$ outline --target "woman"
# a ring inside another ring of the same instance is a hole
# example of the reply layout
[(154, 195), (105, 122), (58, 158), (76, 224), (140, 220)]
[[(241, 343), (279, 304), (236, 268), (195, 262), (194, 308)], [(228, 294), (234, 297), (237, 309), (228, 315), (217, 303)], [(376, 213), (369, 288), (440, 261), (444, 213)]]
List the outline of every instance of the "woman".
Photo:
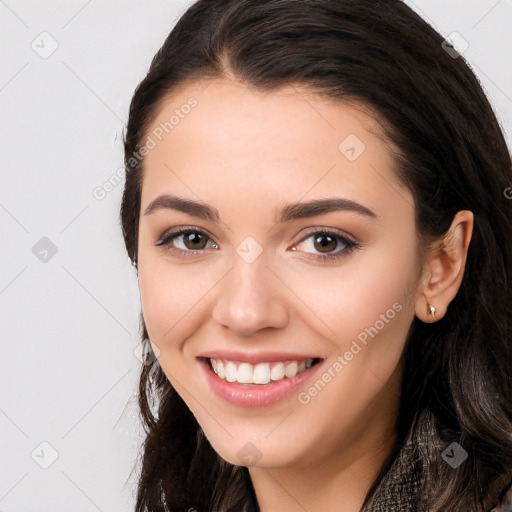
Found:
[(146, 431), (136, 511), (257, 511), (467, 511), (510, 510), (504, 494), (512, 480), (511, 299), (511, 160), (500, 126), (473, 72), (444, 39), (401, 1), (309, 0), (199, 0), (186, 11), (159, 50), (132, 100), (125, 140), (126, 181), (120, 216), (128, 254), (137, 270), (142, 305), (141, 328), (148, 352), (141, 376), (139, 401)]

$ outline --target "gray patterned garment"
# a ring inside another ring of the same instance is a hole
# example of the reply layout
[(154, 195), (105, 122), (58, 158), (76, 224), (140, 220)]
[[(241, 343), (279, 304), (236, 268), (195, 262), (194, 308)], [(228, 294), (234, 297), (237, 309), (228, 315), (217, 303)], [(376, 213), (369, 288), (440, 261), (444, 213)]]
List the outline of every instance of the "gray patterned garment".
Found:
[[(431, 412), (424, 408), (421, 414), (415, 430), (411, 433), (395, 459), (390, 469), (383, 478), (373, 495), (362, 507), (361, 512), (417, 512), (420, 500), (420, 483), (423, 470), (421, 459), (421, 455), (426, 453), (431, 456), (442, 453), (446, 446), (440, 444), (435, 446), (427, 434), (433, 428), (435, 420)], [(491, 491), (497, 500), (488, 512), (512, 512), (512, 486), (502, 490), (500, 495), (500, 488)]]

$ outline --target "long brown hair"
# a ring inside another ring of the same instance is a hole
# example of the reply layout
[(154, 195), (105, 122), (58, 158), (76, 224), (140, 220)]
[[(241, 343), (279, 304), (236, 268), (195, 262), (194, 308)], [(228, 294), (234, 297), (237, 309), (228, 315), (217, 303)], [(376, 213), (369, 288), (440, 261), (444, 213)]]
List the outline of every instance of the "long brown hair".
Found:
[[(512, 289), (511, 202), (512, 170), (510, 155), (496, 116), (467, 62), (443, 41), (443, 37), (400, 0), (198, 0), (181, 17), (153, 59), (146, 77), (139, 83), (131, 102), (127, 129), (124, 136), (126, 179), (120, 214), (127, 253), (137, 267), (137, 237), (140, 208), (143, 159), (138, 158), (147, 131), (166, 95), (189, 80), (223, 78), (227, 70), (242, 83), (265, 92), (290, 84), (302, 84), (324, 96), (341, 101), (356, 100), (369, 107), (384, 128), (397, 175), (414, 195), (419, 236), (440, 237), (446, 232), (456, 211), (466, 209), (474, 212), (474, 228), (462, 284), (443, 319), (431, 325), (413, 320), (403, 355), (404, 366), (398, 444), (370, 489), (363, 510), (382, 499), (379, 492), (384, 482), (402, 478), (414, 468), (422, 478), (417, 510), (466, 512), (484, 510), (494, 503), (500, 490), (512, 478), (512, 372), (511, 327)], [(139, 405), (146, 432), (138, 488), (136, 511), (254, 511), (258, 508), (247, 468), (229, 464), (215, 453), (191, 412), (168, 381), (149, 347), (140, 378)], [(415, 450), (415, 464), (392, 466), (393, 459), (417, 427), (420, 414), (429, 419), (423, 432), (426, 442)], [(441, 450), (455, 440), (469, 455), (456, 470), (445, 462)], [(141, 338), (147, 342), (148, 335), (141, 312)]]

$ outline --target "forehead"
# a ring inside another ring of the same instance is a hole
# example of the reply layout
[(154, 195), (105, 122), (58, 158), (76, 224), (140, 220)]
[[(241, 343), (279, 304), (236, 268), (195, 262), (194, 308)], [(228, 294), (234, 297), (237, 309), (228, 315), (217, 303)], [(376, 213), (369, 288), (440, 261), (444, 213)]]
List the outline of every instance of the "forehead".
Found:
[(191, 198), (195, 196), (217, 204), (220, 211), (229, 199), (239, 199), (240, 205), (261, 207), (269, 203), (296, 201), (306, 196), (310, 198), (336, 194), (363, 201), (378, 213), (384, 208), (395, 205), (395, 215), (403, 215), (405, 209), (411, 210), (413, 200), (408, 189), (399, 182), (393, 170), (393, 160), (379, 124), (364, 105), (337, 101), (316, 95), (304, 88), (290, 85), (270, 92), (256, 91), (238, 82), (227, 80), (200, 81), (181, 87), (165, 98), (145, 135), (151, 147), (143, 161), (144, 173), (142, 207), (158, 194), (171, 191)]

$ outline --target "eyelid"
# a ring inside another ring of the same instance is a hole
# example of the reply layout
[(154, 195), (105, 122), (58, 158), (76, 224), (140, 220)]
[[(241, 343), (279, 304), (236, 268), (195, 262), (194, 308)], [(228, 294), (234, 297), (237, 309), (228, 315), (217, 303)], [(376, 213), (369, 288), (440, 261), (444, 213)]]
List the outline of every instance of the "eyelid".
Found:
[(183, 226), (178, 226), (164, 231), (159, 237), (155, 245), (162, 245), (164, 241), (169, 239), (173, 237), (177, 237), (182, 234), (188, 232), (196, 232), (200, 234), (206, 235), (210, 240), (216, 243), (216, 241), (209, 231), (205, 229), (190, 225), (190, 226), (185, 225)]
[(340, 262), (349, 257), (351, 253), (361, 248), (361, 243), (355, 240), (353, 236), (346, 233), (336, 228), (323, 228), (318, 226), (313, 228), (308, 229), (306, 234), (302, 233), (302, 238), (296, 243), (292, 244), (292, 250), (296, 251), (297, 245), (303, 243), (313, 235), (325, 235), (333, 237), (339, 243), (343, 244), (344, 247), (334, 252), (328, 252), (324, 253), (320, 252), (299, 251), (303, 252), (304, 256), (300, 256), (314, 263), (327, 264)]
[(302, 242), (314, 234), (321, 233), (334, 234), (341, 237), (346, 239), (353, 243), (358, 243), (353, 235), (339, 229), (330, 227), (315, 226), (315, 227), (308, 228), (303, 232), (301, 234), (301, 238), (292, 244), (295, 245)]

